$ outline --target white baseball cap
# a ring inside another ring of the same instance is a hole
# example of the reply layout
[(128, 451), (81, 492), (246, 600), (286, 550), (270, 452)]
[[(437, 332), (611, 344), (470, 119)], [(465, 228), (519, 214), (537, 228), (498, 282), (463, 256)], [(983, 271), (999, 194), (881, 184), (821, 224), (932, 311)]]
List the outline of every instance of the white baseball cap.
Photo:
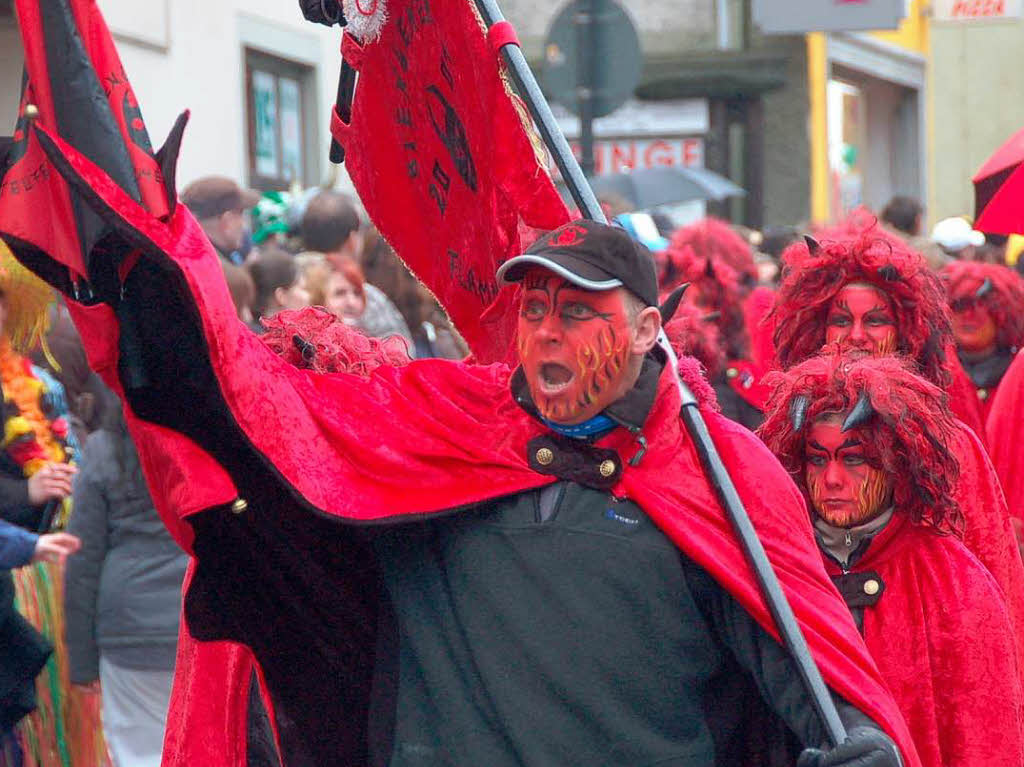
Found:
[(973, 229), (970, 223), (962, 217), (951, 217), (939, 221), (932, 230), (931, 239), (948, 251), (957, 252), (969, 246), (978, 247), (985, 243), (985, 235), (981, 232)]

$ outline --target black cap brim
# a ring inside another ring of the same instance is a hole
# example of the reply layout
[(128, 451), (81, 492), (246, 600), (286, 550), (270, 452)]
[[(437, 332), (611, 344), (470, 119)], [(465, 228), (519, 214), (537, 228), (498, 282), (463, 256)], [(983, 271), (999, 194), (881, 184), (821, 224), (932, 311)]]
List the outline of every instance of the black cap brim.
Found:
[(570, 282), (584, 289), (598, 291), (608, 290), (623, 286), (623, 282), (591, 264), (565, 252), (547, 251), (542, 254), (524, 254), (510, 259), (501, 265), (496, 273), (496, 279), (499, 284), (510, 284), (520, 282), (528, 270), (535, 267), (546, 268)]

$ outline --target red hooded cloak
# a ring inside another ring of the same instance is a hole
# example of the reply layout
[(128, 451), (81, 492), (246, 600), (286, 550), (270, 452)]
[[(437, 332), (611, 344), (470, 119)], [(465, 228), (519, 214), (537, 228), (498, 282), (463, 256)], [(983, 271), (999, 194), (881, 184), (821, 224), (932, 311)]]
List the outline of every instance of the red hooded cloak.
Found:
[[(923, 764), (927, 767), (1016, 767), (1024, 762), (1024, 744), (1021, 737), (1022, 698), (1009, 618), (997, 584), (975, 557), (955, 538), (912, 523), (897, 512), (890, 523), (872, 541), (864, 557), (850, 571), (876, 575), (885, 586), (877, 605), (865, 608), (863, 634), (866, 643), (907, 722)], [(833, 577), (843, 574), (833, 561), (825, 564)]]

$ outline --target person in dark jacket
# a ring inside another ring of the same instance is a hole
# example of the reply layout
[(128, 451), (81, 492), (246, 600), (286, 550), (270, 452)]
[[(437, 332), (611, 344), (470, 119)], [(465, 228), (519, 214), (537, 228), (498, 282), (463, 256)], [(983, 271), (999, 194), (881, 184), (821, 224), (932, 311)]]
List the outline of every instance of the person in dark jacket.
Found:
[(66, 557), (79, 548), (79, 540), (65, 533), (39, 535), (9, 522), (5, 518), (25, 519), (32, 514), (30, 498), (38, 498), (42, 483), (39, 479), (30, 487), (30, 480), (19, 480), (3, 477), (0, 481), (0, 660), (0, 764), (20, 765), (21, 751), (12, 727), (36, 707), (34, 680), (52, 652), (52, 645), (24, 619), (14, 606), (14, 586), (9, 570), (39, 561), (63, 563)]
[(82, 539), (82, 554), (68, 565), (65, 592), (66, 630), (72, 684), (90, 686), (94, 690), (101, 679), (104, 733), (116, 767), (158, 767), (174, 669), (182, 584), (188, 556), (173, 542), (154, 508), (137, 457), (117, 404), (107, 409), (106, 424), (86, 441), (81, 470), (75, 482), (75, 510), (68, 528)]

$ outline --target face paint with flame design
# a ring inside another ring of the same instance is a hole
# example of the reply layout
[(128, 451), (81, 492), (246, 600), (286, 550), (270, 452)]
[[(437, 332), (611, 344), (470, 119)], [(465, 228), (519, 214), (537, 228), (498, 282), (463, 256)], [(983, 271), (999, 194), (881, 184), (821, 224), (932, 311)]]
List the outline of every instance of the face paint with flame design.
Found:
[(543, 268), (530, 270), (523, 280), (523, 293), (518, 326), (518, 353), (534, 403), (544, 418), (562, 424), (579, 424), (597, 415), (625, 393), (631, 340), (631, 331), (621, 289), (602, 291), (586, 291)]
[(833, 300), (827, 316), (825, 344), (838, 343), (843, 352), (855, 357), (882, 356), (894, 353), (897, 343), (897, 325), (890, 299), (876, 287), (863, 283), (852, 283), (843, 287)]
[(838, 527), (852, 527), (869, 521), (885, 510), (889, 503), (892, 490), (891, 480), (884, 472), (868, 463), (860, 430), (856, 429), (843, 433), (841, 429), (842, 418), (828, 417), (814, 423), (809, 431), (805, 456), (805, 478), (811, 501), (816, 513), (828, 523)]

